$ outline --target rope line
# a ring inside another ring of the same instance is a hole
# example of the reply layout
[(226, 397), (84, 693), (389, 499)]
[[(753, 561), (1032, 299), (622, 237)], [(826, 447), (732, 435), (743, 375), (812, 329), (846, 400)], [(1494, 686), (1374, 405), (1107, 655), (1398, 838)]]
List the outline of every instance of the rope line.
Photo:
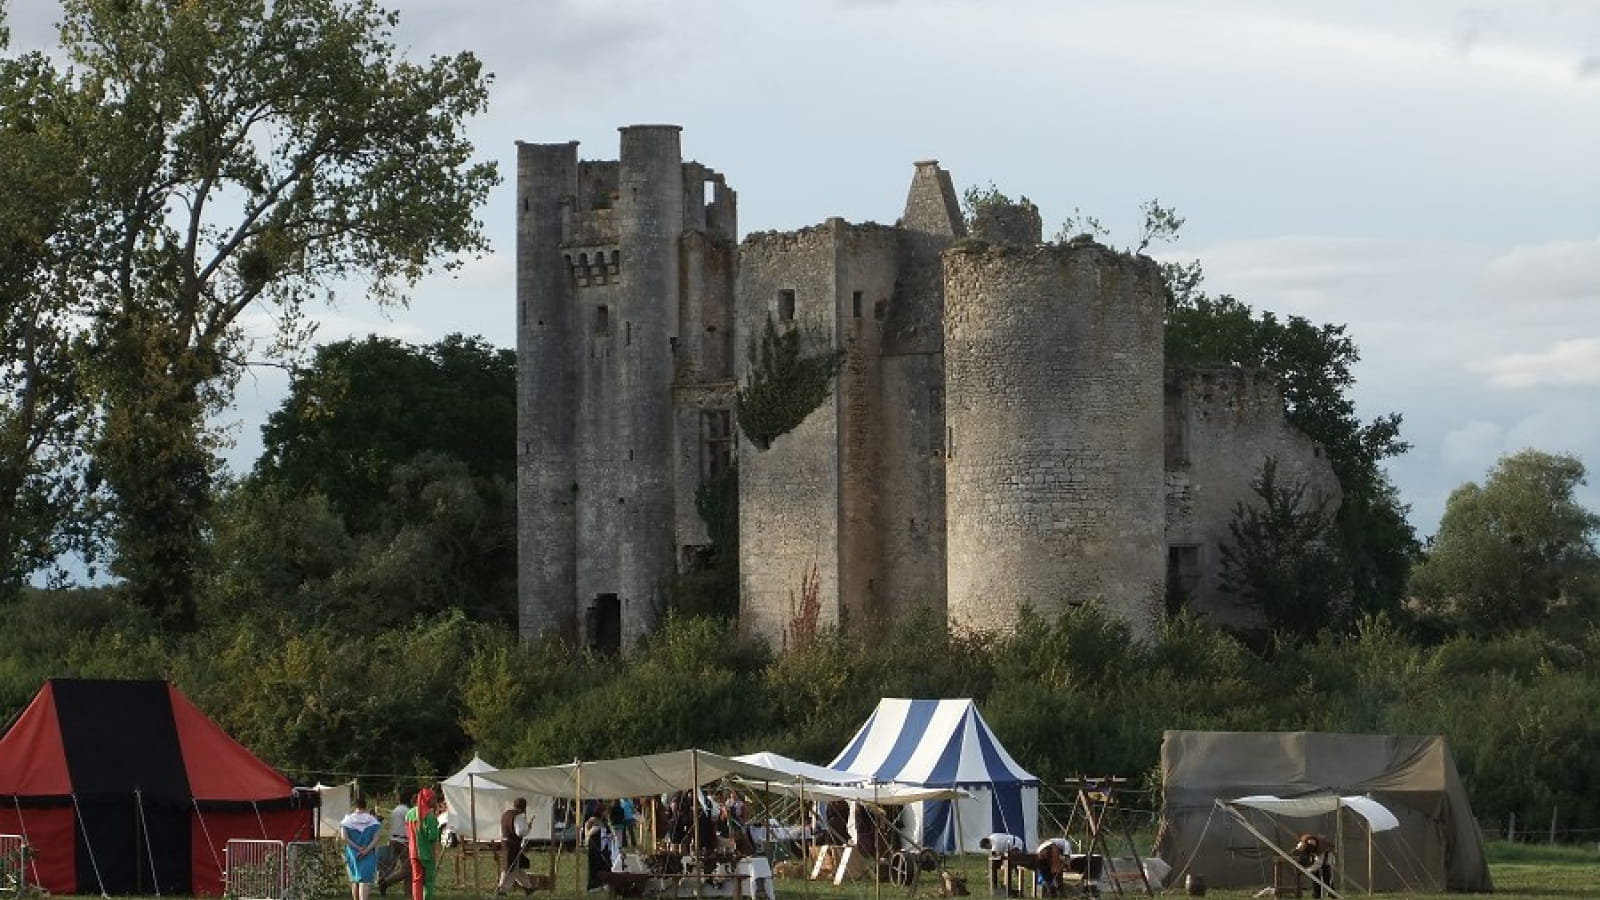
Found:
[(76, 793), (70, 795), (73, 801), (74, 808), (79, 824), (79, 828), (84, 838), (84, 844), (89, 855), (94, 873), (103, 898), (109, 898), (109, 894), (106, 889), (94, 853), (86, 824), (82, 814)]
[(218, 871), (226, 878), (226, 870), (223, 860), (218, 857), (216, 846), (210, 834), (203, 815), (200, 810), (197, 799), (191, 796), (191, 801), (194, 807), (196, 818), (200, 823), (207, 846), (210, 851)]
[[(19, 828), (25, 843), (31, 846), (31, 840), (28, 835), (25, 819), (20, 804), (20, 797), (14, 794), (13, 799), (19, 824)], [(42, 881), (38, 873), (37, 854), (30, 854), (29, 863), (33, 871), (34, 885), (42, 885)]]
[(150, 872), (156, 896), (161, 896), (159, 877), (153, 854), (153, 845), (142, 801), (142, 792), (137, 787), (134, 792), (140, 825), (145, 837), (144, 843), (148, 861), (150, 866)]

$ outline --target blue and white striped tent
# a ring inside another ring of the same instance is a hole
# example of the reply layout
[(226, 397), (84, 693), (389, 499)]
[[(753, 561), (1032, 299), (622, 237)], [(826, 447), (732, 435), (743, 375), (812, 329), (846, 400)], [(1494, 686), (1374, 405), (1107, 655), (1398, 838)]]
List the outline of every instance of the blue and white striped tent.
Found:
[(901, 833), (918, 844), (944, 852), (955, 850), (958, 834), (964, 850), (978, 851), (977, 842), (990, 833), (1005, 832), (1021, 838), (1030, 847), (1037, 845), (1037, 795), (1039, 781), (1009, 755), (970, 699), (884, 699), (842, 752), (828, 766), (861, 774), (878, 781), (937, 787), (960, 787), (972, 798), (958, 801), (927, 801), (908, 806), (901, 818)]

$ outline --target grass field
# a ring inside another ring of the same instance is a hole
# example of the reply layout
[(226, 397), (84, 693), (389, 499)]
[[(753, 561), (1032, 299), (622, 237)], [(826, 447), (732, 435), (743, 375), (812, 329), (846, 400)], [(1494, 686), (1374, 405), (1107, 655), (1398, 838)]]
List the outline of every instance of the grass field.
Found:
[[(1491, 842), (1487, 845), (1497, 898), (1505, 900), (1571, 900), (1575, 898), (1600, 897), (1600, 852), (1593, 848), (1559, 847)], [(781, 880), (776, 883), (779, 900), (904, 900), (909, 897), (935, 898), (939, 880), (928, 877), (914, 894), (888, 884), (877, 885), (867, 880), (839, 887), (823, 883)], [(462, 900), (492, 897), (494, 886), (493, 862), (486, 856), (478, 859), (478, 887), (473, 889), (471, 865), (462, 865), (458, 882), (454, 861), (447, 861), (440, 877), (440, 900)], [(533, 899), (582, 897), (576, 861), (570, 852), (556, 857), (556, 888), (552, 893), (536, 892)], [(985, 859), (971, 854), (961, 861), (952, 860), (952, 868), (965, 872), (975, 900), (987, 900)], [(1254, 890), (1210, 890), (1205, 896), (1222, 900), (1244, 900), (1253, 896)], [(550, 857), (535, 857), (532, 872), (549, 873)], [(1390, 894), (1385, 897), (1442, 898), (1458, 898), (1464, 895)], [(1164, 897), (1186, 897), (1181, 886), (1165, 889)], [(405, 900), (398, 886), (390, 890), (388, 897)]]

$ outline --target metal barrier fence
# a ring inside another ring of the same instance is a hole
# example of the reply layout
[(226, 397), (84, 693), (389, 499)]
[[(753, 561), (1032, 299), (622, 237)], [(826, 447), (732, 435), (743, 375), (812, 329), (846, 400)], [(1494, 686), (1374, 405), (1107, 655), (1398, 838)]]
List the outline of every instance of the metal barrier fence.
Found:
[(233, 900), (284, 900), (286, 885), (286, 857), (284, 841), (229, 839), (225, 849), (225, 896)]
[(312, 900), (329, 886), (323, 883), (342, 870), (338, 863), (342, 856), (339, 846), (330, 841), (298, 841), (287, 844), (285, 863), (285, 889), (284, 900)]
[(12, 834), (0, 834), (0, 896), (19, 897), (25, 894), (29, 890), (27, 845), (23, 836)]

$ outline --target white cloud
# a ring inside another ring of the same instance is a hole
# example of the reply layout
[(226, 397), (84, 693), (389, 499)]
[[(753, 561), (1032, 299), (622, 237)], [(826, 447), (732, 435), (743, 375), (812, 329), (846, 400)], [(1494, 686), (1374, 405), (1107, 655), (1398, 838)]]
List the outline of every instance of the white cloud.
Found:
[(1572, 453), (1584, 459), (1592, 471), (1600, 475), (1600, 405), (1593, 394), (1570, 393), (1550, 397), (1532, 412), (1519, 420), (1506, 432), (1505, 447), (1509, 453), (1529, 447), (1548, 452)]
[(1490, 386), (1508, 388), (1529, 388), (1551, 385), (1600, 386), (1600, 337), (1560, 340), (1539, 352), (1502, 355), (1472, 366), (1474, 370), (1486, 373)]
[(1445, 434), (1440, 443), (1440, 460), (1447, 470), (1460, 476), (1471, 478), (1484, 471), (1504, 452), (1505, 432), (1501, 426), (1493, 422), (1474, 420)]
[(1517, 246), (1492, 260), (1485, 273), (1485, 289), (1505, 301), (1523, 303), (1583, 301), (1600, 304), (1600, 237), (1586, 240), (1551, 241), (1547, 243)]

